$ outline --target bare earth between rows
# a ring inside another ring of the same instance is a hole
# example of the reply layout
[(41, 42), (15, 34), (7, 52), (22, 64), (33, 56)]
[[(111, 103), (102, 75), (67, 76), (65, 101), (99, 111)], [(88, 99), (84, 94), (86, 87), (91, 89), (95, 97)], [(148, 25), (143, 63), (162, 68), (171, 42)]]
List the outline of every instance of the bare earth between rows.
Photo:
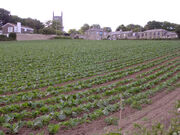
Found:
[[(129, 78), (136, 80), (136, 76), (142, 73), (147, 72), (151, 70), (156, 68), (157, 67), (161, 65), (163, 65), (167, 63), (176, 59), (179, 59), (180, 57), (176, 57), (170, 60), (168, 60), (160, 64), (158, 64), (153, 67), (145, 69), (141, 71), (135, 73), (131, 75), (126, 76), (120, 79), (112, 81), (98, 85), (96, 85), (90, 88), (87, 88), (79, 90), (73, 90), (75, 91), (64, 93), (67, 95), (74, 94), (80, 92), (85, 91), (89, 89), (103, 87), (101, 86), (105, 86), (121, 81), (125, 79), (131, 79)], [(41, 98), (35, 99), (30, 100), (32, 101), (36, 101), (43, 100), (53, 97), (53, 95), (49, 95), (49, 96)], [(22, 101), (14, 103), (15, 104), (20, 104), (27, 101)], [(152, 74), (159, 71), (158, 69), (157, 71), (156, 71), (152, 73), (150, 74)], [(7, 106), (5, 105), (1, 105), (1, 107), (3, 106)]]
[[(146, 64), (150, 62), (152, 62), (161, 58), (165, 57), (167, 56), (163, 56), (150, 60), (148, 60), (144, 62), (137, 64), (129, 66), (126, 67), (119, 70), (114, 71), (106, 73), (101, 74), (99, 75), (95, 75), (90, 77), (78, 79), (74, 81), (71, 81), (59, 84), (54, 85), (53, 87), (57, 87), (64, 86), (70, 84), (72, 84), (78, 81), (86, 80), (99, 76), (99, 77), (104, 76), (106, 75), (115, 72), (113, 73), (125, 70), (129, 68), (137, 66), (142, 64)], [(4, 94), (0, 96), (16, 94), (23, 92), (29, 92), (34, 90), (32, 89), (28, 90), (24, 90), (16, 92), (9, 92), (5, 94)], [(180, 57), (178, 56), (176, 57), (175, 57), (162, 63), (162, 64), (159, 65), (161, 65), (167, 62), (171, 60), (179, 59)], [(39, 90), (44, 91), (49, 87), (47, 85), (46, 87), (40, 88), (39, 89)], [(83, 90), (75, 90), (77, 91), (73, 91), (72, 93), (81, 91)], [(143, 69), (142, 72), (144, 71)], [(156, 67), (155, 65), (154, 67)], [(134, 74), (136, 74), (135, 72)]]
[[(122, 114), (122, 118), (121, 122), (120, 127), (116, 126), (107, 126), (104, 121), (106, 117), (104, 116), (97, 120), (89, 124), (84, 124), (77, 127), (73, 129), (59, 132), (59, 135), (102, 135), (108, 132), (114, 132), (121, 128), (122, 129), (122, 133), (126, 133), (134, 130), (134, 123), (140, 124), (146, 127), (151, 127), (153, 123), (154, 124), (158, 122), (160, 122), (168, 126), (171, 119), (175, 116), (173, 112), (174, 110), (175, 112), (174, 107), (177, 100), (180, 100), (180, 88), (175, 88), (177, 89), (168, 93), (166, 92), (168, 91), (163, 91), (158, 93), (153, 97), (151, 97), (152, 103), (151, 105), (145, 105), (141, 111), (137, 110), (127, 107), (123, 110)], [(116, 116), (114, 117), (119, 117), (119, 112), (117, 112), (113, 114), (108, 117)]]

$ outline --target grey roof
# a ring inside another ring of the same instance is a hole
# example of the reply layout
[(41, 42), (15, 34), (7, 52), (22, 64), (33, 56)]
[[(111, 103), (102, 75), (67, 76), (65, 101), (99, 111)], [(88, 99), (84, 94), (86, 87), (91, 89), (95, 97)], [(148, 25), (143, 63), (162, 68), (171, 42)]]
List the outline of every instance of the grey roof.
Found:
[[(27, 29), (34, 30), (33, 28), (26, 26), (21, 25), (21, 28)], [(16, 26), (18, 25), (16, 24), (10, 23), (7, 23), (1, 27), (4, 27), (8, 24), (15, 27)]]
[(103, 31), (103, 29), (91, 28), (86, 31), (97, 31), (98, 32)]
[(113, 35), (120, 34), (123, 32), (121, 31), (117, 31), (115, 32), (110, 32), (109, 35)]
[(132, 33), (132, 31), (122, 31), (122, 34), (125, 34)]
[(161, 29), (153, 29), (144, 31), (145, 32), (156, 32), (165, 31), (167, 30)]
[(167, 35), (177, 35), (176, 32), (167, 32)]
[(118, 31), (114, 32), (111, 32), (108, 34), (113, 35), (124, 34), (128, 34), (133, 32), (131, 31)]

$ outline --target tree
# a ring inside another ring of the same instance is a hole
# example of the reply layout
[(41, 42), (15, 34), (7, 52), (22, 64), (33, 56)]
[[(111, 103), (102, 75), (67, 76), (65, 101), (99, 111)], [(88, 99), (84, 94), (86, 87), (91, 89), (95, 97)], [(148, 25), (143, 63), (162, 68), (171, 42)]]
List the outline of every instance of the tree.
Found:
[(112, 31), (111, 27), (104, 27), (103, 30), (107, 32), (112, 32)]
[(40, 33), (45, 34), (56, 34), (56, 31), (54, 29), (47, 27), (42, 29), (41, 28)]
[(45, 22), (45, 27), (51, 27), (52, 23), (52, 20), (47, 20), (49, 21)]
[(43, 29), (44, 28), (44, 24), (38, 20), (37, 19), (27, 18), (25, 19), (23, 19), (22, 24), (23, 25), (28, 26), (34, 29), (35, 31), (35, 33), (39, 33), (40, 29)]
[(61, 30), (62, 26), (62, 24), (58, 21), (52, 21), (52, 23), (51, 27), (56, 30)]
[(12, 23), (17, 24), (15, 23), (20, 22), (24, 25), (25, 25), (24, 19), (21, 18), (17, 16), (13, 15), (11, 15), (9, 22)]
[(180, 38), (180, 25), (178, 25), (177, 27), (176, 25), (175, 32), (177, 33), (179, 40)]
[(9, 11), (2, 8), (0, 8), (0, 26), (1, 26), (9, 22), (11, 17), (10, 16), (10, 12)]
[(123, 24), (119, 26), (118, 26), (116, 30), (117, 31), (121, 31), (119, 30), (126, 31), (127, 31), (127, 29)]
[(169, 31), (175, 31), (177, 24), (172, 23), (165, 21), (162, 23), (162, 28)]
[(46, 22), (45, 25), (45, 30), (48, 31), (46, 30), (51, 30), (51, 32), (53, 31), (55, 32), (51, 34), (63, 35), (64, 32), (62, 31), (61, 30), (62, 25), (59, 23), (61, 22), (55, 21), (50, 20)]
[(162, 28), (163, 24), (162, 22), (154, 21), (150, 21), (145, 25), (144, 29), (145, 27), (145, 30), (156, 29), (162, 29), (163, 27)]
[(80, 32), (75, 29), (69, 29), (68, 33), (71, 35), (72, 34), (80, 34), (78, 33)]
[(79, 32), (82, 34), (86, 33), (84, 32), (86, 31), (91, 27), (87, 24), (85, 24), (80, 28)]
[(134, 32), (138, 32), (143, 31), (143, 27), (139, 25), (131, 24), (130, 24), (126, 26), (126, 29), (130, 31), (131, 30)]
[(90, 28), (94, 28), (99, 29), (101, 28), (99, 24), (92, 24), (94, 25), (90, 26)]

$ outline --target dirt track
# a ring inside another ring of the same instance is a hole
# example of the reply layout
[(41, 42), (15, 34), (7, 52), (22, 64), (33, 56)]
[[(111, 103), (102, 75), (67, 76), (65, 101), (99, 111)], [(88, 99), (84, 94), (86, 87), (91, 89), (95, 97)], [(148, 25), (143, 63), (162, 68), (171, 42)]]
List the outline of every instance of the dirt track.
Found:
[[(152, 103), (153, 104), (144, 106), (142, 110), (138, 111), (130, 108), (125, 108), (125, 109), (122, 114), (122, 118), (121, 122), (120, 127), (121, 128), (123, 133), (124, 133), (128, 131), (132, 131), (134, 128), (134, 123), (140, 124), (146, 127), (149, 127), (154, 123), (160, 122), (167, 126), (169, 126), (169, 124), (170, 120), (176, 115), (172, 112), (174, 111), (175, 102), (180, 99), (180, 88), (177, 88), (177, 89), (168, 93), (165, 91), (158, 93), (153, 97), (150, 99), (152, 99)], [(92, 124), (85, 124), (75, 128), (74, 130), (68, 130), (65, 132), (60, 132), (59, 135), (102, 135), (110, 131), (115, 131), (120, 128), (117, 126), (106, 126), (104, 119), (106, 117), (104, 117), (100, 119), (91, 123)], [(110, 116), (114, 116), (118, 117), (119, 116), (119, 112), (115, 113)]]

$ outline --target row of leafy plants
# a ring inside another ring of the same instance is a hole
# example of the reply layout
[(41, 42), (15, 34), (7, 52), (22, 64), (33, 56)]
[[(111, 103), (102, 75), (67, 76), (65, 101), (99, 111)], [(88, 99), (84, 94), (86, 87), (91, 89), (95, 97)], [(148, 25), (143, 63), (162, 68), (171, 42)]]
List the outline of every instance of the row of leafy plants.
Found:
[[(18, 91), (26, 89), (30, 89), (34, 88), (43, 87), (49, 85), (53, 85), (55, 84), (64, 82), (88, 76), (91, 76), (96, 74), (99, 73), (99, 69), (96, 64), (96, 66), (94, 66), (93, 70), (90, 70), (88, 74), (87, 70), (85, 73), (87, 75), (77, 75), (73, 73), (72, 74), (72, 69), (71, 69), (67, 71), (68, 75), (68, 76), (63, 73), (63, 70), (60, 71), (62, 72), (55, 72), (52, 77), (54, 78), (50, 79), (49, 74), (43, 74), (48, 76), (47, 76), (49, 79), (45, 79), (43, 76), (43, 80), (39, 80), (40, 78), (30, 79), (30, 83), (29, 81), (25, 83), (24, 81), (28, 81), (27, 80), (31, 75), (30, 76), (29, 74), (27, 79), (27, 74), (19, 74), (17, 75), (21, 78), (18, 79), (16, 76), (16, 79), (13, 79), (12, 82), (6, 81), (3, 79), (2, 84), (3, 82), (3, 86), (1, 86), (1, 93), (3, 93), (7, 91)], [(123, 68), (118, 65), (117, 66), (113, 64), (110, 66), (109, 67), (110, 63), (108, 61), (108, 69), (112, 71), (115, 70), (116, 70), (117, 67), (119, 67), (119, 69)], [(107, 69), (104, 69), (104, 65), (102, 63), (101, 71), (106, 72), (107, 72)], [(154, 55), (149, 56), (148, 54), (145, 58), (148, 59), (154, 58)], [(78, 68), (79, 71), (76, 73), (80, 74), (85, 72), (81, 72), (81, 69), (84, 70), (84, 66), (83, 68)], [(164, 55), (164, 49), (162, 52), (162, 55), (159, 51), (158, 55), (155, 55), (156, 56), (162, 56), (163, 53)], [(28, 65), (33, 69), (37, 67), (32, 66), (32, 64)], [(9, 77), (6, 75), (4, 77), (8, 77), (8, 78), (12, 79), (11, 77), (14, 75), (10, 75)], [(32, 76), (33, 78), (38, 75), (36, 75), (32, 74)], [(64, 79), (64, 81), (62, 81), (63, 78), (61, 77), (66, 76)], [(144, 57), (140, 57), (144, 59)], [(31, 72), (31, 69), (30, 71), (27, 72)], [(39, 84), (36, 83), (39, 82)], [(113, 67), (116, 66), (115, 68)], [(127, 58), (126, 60), (128, 60)], [(81, 64), (80, 66), (82, 66)], [(54, 68), (53, 70), (55, 70)], [(43, 73), (45, 73), (44, 71)], [(2, 74), (2, 78), (3, 76)], [(24, 76), (20, 76), (22, 75)], [(133, 59), (132, 60), (133, 62)], [(70, 79), (67, 79), (68, 78)], [(16, 83), (17, 82), (19, 83)]]
[[(119, 79), (126, 76), (126, 75), (136, 73), (134, 72), (138, 72), (144, 69), (149, 68), (155, 65), (155, 64), (159, 64), (163, 62), (162, 59), (151, 62), (151, 63), (148, 64), (148, 66), (145, 64), (144, 64), (140, 66), (137, 66), (124, 70), (117, 72), (111, 73), (104, 76), (98, 76), (94, 78), (83, 81), (79, 81), (74, 84), (70, 84), (66, 87), (58, 87), (58, 90), (57, 88), (49, 87), (47, 90), (47, 91), (34, 90), (30, 92), (26, 92), (15, 94), (8, 96), (4, 96), (0, 97), (0, 103), (5, 104), (21, 101), (32, 100), (32, 99), (46, 97), (50, 95), (58, 95), (58, 94), (63, 92), (64, 91), (69, 91), (78, 90), (86, 88), (91, 88), (92, 86), (102, 84), (111, 81)], [(172, 57), (166, 57), (165, 60), (168, 60)]]
[[(173, 73), (179, 69), (178, 67), (176, 70), (174, 70), (174, 72), (171, 72), (171, 73), (167, 74), (162, 77), (160, 79), (158, 79), (158, 81), (164, 80), (163, 79), (165, 79), (174, 73)], [(151, 86), (152, 84), (151, 85), (146, 85), (146, 88), (149, 88), (149, 86)], [(132, 95), (129, 95), (130, 96), (132, 97), (130, 99), (133, 99), (134, 97)], [(127, 91), (128, 93), (133, 94), (130, 91)], [(137, 98), (136, 99), (134, 99), (135, 102), (137, 102)], [(135, 91), (135, 93), (140, 91)], [(154, 82), (155, 85), (157, 82)], [(125, 95), (127, 96), (128, 95), (127, 93)], [(46, 115), (45, 116), (41, 116), (41, 117), (45, 117)], [(142, 90), (144, 87), (142, 87)], [(151, 89), (152, 87), (150, 87)], [(131, 103), (134, 104), (134, 103)], [(111, 94), (112, 95), (112, 93)], [(144, 102), (144, 100), (143, 101)], [(103, 103), (105, 103), (103, 102)], [(131, 91), (132, 91), (132, 90)], [(134, 91), (134, 90), (133, 90)], [(112, 96), (113, 97), (113, 96)], [(129, 100), (128, 100), (129, 101)], [(142, 101), (142, 100), (141, 100)], [(129, 102), (128, 102), (129, 103)]]
[[(101, 100), (99, 103), (100, 103), (100, 108), (98, 108), (89, 113), (83, 113), (85, 114), (80, 117), (74, 118), (72, 118), (66, 121), (58, 123), (59, 124), (50, 124), (50, 121), (53, 116), (51, 114), (39, 117), (32, 122), (28, 121), (22, 121), (13, 124), (16, 129), (20, 129), (20, 126), (17, 126), (21, 123), (24, 127), (30, 127), (34, 129), (38, 129), (44, 126), (48, 125), (49, 134), (50, 133), (57, 133), (60, 127), (65, 127), (69, 128), (81, 124), (85, 122), (89, 122), (98, 118), (103, 115), (108, 115), (113, 112), (118, 111), (120, 106), (119, 103), (120, 96), (116, 94), (115, 96), (110, 96), (110, 98)], [(144, 92), (140, 92), (139, 94), (132, 96), (131, 94), (130, 98), (127, 98), (127, 92), (125, 95), (123, 94), (124, 97), (122, 98), (125, 98), (125, 104), (129, 104), (129, 99), (132, 99), (135, 103), (136, 101), (139, 105), (141, 104), (148, 103), (150, 102), (145, 102), (143, 101), (148, 101), (147, 99), (154, 94), (159, 91), (165, 88), (179, 80), (180, 76), (180, 74), (177, 75), (172, 77), (172, 78), (167, 79), (165, 82), (162, 82), (158, 85), (155, 87), (150, 88), (149, 90)], [(6, 124), (8, 123), (2, 125), (5, 127), (8, 128), (10, 127), (10, 124)], [(166, 77), (169, 77), (170, 75), (171, 74), (167, 74)], [(57, 128), (58, 126), (58, 130), (53, 129), (56, 128)], [(116, 103), (113, 101), (117, 101)], [(13, 131), (12, 129), (11, 133)]]

